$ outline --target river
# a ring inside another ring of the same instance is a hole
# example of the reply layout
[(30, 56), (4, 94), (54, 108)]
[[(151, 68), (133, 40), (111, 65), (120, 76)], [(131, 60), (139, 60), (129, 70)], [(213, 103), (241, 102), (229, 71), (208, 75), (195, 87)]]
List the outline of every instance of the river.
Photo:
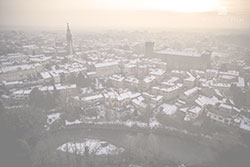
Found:
[(244, 140), (244, 143), (249, 147), (240, 147), (242, 146), (233, 147), (229, 150), (226, 152), (219, 155), (216, 159), (215, 164), (211, 167), (250, 167), (250, 134), (248, 133), (243, 133), (242, 136)]
[[(80, 142), (87, 138), (90, 139), (98, 139), (107, 141), (117, 146), (125, 148), (125, 150), (138, 151), (139, 148), (145, 151), (149, 151), (156, 148), (156, 152), (159, 154), (161, 159), (165, 160), (169, 159), (175, 161), (182, 162), (189, 165), (209, 163), (215, 161), (217, 154), (214, 150), (209, 147), (188, 139), (179, 138), (175, 136), (154, 134), (150, 133), (138, 133), (134, 132), (113, 130), (97, 129), (92, 130), (88, 129), (75, 130), (65, 131), (61, 131), (44, 137), (43, 141), (49, 144), (50, 149), (54, 150), (61, 145), (67, 142)], [(151, 142), (145, 142), (149, 140)]]

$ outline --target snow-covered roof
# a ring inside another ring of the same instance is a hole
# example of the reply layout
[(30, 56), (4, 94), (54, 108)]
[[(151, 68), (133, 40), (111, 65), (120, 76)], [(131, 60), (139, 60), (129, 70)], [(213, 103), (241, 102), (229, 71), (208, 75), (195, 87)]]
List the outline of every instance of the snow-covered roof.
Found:
[(189, 96), (195, 93), (199, 90), (201, 89), (199, 87), (195, 87), (193, 88), (192, 88), (184, 92), (185, 95), (188, 96)]
[(222, 79), (229, 80), (235, 79), (234, 78), (237, 76), (228, 75), (224, 75), (226, 74), (218, 76)]
[(220, 71), (219, 74), (225, 75), (238, 76), (239, 76), (239, 72), (237, 71), (232, 70), (230, 71), (225, 71), (227, 72)]
[(57, 90), (70, 89), (76, 88), (77, 87), (76, 84), (70, 84), (66, 85), (56, 84), (55, 86)]
[(193, 107), (190, 109), (188, 111), (195, 114), (199, 114), (201, 112), (201, 108), (198, 106), (194, 106), (196, 107)]
[(104, 98), (105, 97), (101, 94), (96, 94), (98, 95), (95, 95), (84, 97), (80, 100), (84, 101), (90, 101)]
[(106, 63), (101, 63), (95, 64), (95, 67), (98, 68), (110, 66), (114, 66), (119, 64), (116, 62), (108, 62)]
[(125, 78), (120, 75), (115, 74), (109, 77), (112, 81), (113, 80), (120, 82), (124, 80), (124, 79)]
[(159, 90), (164, 92), (168, 92), (169, 93), (180, 89), (183, 85), (181, 84), (176, 84), (178, 85), (167, 88), (153, 87), (151, 88), (154, 89)]
[(189, 72), (187, 72), (187, 73), (189, 77), (184, 79), (184, 81), (188, 81), (193, 82), (195, 81), (195, 77)]
[(38, 66), (41, 66), (41, 64), (37, 64), (39, 63), (35, 64), (26, 64), (20, 65), (8, 66), (2, 67), (0, 70), (0, 74), (1, 72), (4, 73), (15, 71), (19, 71), (26, 70), (34, 69)]
[(146, 76), (143, 81), (146, 83), (149, 83), (155, 80), (156, 78), (157, 77), (150, 75), (152, 76)]
[(179, 80), (181, 78), (177, 77), (171, 77), (170, 79), (165, 82), (173, 83)]
[(137, 78), (131, 77), (129, 77), (125, 79), (126, 82), (135, 83), (139, 83), (139, 80)]
[(214, 96), (211, 98), (205, 96), (201, 96), (201, 94), (195, 101), (199, 106), (203, 107), (205, 105), (209, 105), (207, 104), (214, 105), (220, 101), (215, 97)]
[(231, 84), (229, 83), (217, 83), (213, 82), (209, 84), (213, 87), (224, 88), (230, 88)]
[(148, 105), (143, 102), (144, 98), (141, 96), (140, 96), (137, 98), (132, 100), (132, 102), (138, 106), (139, 106), (145, 109), (147, 106)]
[(160, 105), (158, 109), (158, 112), (160, 108), (162, 108), (162, 112), (166, 114), (167, 115), (171, 115), (175, 114), (177, 110), (177, 106), (169, 104), (163, 103), (165, 104)]
[(48, 73), (50, 72), (41, 72), (40, 74), (43, 79), (47, 79), (52, 78), (50, 74)]
[(166, 71), (162, 69), (158, 69), (160, 68), (156, 69), (150, 69), (150, 75), (154, 75), (159, 76), (163, 75)]
[(238, 77), (238, 82), (234, 82), (237, 86), (242, 88), (245, 87), (245, 82), (244, 78), (240, 77)]
[(220, 104), (219, 107), (224, 109), (231, 110), (233, 107), (229, 105), (225, 104)]
[(32, 90), (31, 89), (27, 90), (20, 89), (22, 90), (18, 90), (12, 93), (12, 95), (29, 95)]
[(189, 51), (190, 52), (184, 51), (178, 51), (171, 49), (164, 49), (166, 50), (162, 50), (155, 52), (158, 54), (164, 54), (168, 55), (181, 56), (196, 57), (201, 57), (202, 55), (202, 54), (195, 52), (191, 51), (193, 52)]

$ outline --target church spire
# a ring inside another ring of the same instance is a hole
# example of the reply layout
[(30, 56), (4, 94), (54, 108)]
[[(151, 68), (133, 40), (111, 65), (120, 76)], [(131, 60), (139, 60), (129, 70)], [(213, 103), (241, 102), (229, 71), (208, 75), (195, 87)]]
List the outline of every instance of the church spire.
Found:
[(67, 23), (67, 30), (71, 30), (69, 28), (69, 23)]
[(69, 55), (73, 54), (73, 47), (72, 43), (73, 43), (72, 39), (72, 35), (69, 27), (69, 23), (67, 23), (66, 37), (67, 43), (67, 50), (68, 54), (71, 54)]

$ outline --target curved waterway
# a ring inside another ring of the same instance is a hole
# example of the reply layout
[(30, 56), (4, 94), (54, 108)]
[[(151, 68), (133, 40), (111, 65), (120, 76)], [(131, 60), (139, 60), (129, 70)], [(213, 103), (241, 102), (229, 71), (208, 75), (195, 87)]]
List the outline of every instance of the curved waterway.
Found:
[(84, 138), (91, 139), (97, 139), (104, 140), (113, 144), (117, 146), (122, 147), (126, 150), (130, 150), (132, 152), (138, 151), (139, 148), (143, 151), (149, 151), (153, 149), (159, 155), (162, 160), (170, 160), (182, 162), (189, 165), (200, 164), (214, 162), (216, 158), (217, 153), (213, 150), (207, 146), (198, 143), (194, 141), (188, 140), (174, 136), (153, 134), (151, 133), (138, 133), (126, 131), (112, 130), (96, 129), (92, 130), (88, 129), (75, 129), (77, 130), (62, 131), (55, 133), (44, 138), (44, 140), (48, 140), (49, 145), (50, 143), (50, 148), (55, 150), (57, 147), (67, 142), (81, 142)]
[(231, 148), (231, 149), (224, 153), (219, 155), (216, 159), (216, 160), (212, 167), (250, 167), (250, 133), (244, 133), (242, 135), (244, 142), (247, 146), (247, 147), (236, 146)]

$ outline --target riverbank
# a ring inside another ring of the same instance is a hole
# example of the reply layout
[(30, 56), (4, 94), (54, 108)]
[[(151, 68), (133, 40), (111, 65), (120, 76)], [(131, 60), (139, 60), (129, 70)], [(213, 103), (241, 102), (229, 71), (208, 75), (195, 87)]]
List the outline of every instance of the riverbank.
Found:
[[(55, 154), (57, 147), (68, 142), (82, 142), (83, 139), (87, 138), (104, 140), (123, 148), (127, 151), (137, 151), (136, 145), (135, 143), (132, 150), (131, 142), (137, 141), (144, 142), (143, 150), (150, 149), (150, 144), (145, 144), (145, 141), (151, 140), (150, 137), (154, 136), (156, 143), (154, 144), (162, 155), (161, 161), (166, 161), (168, 160), (178, 162), (182, 162), (189, 165), (209, 164), (210, 165), (217, 161), (217, 157), (233, 147), (241, 146), (241, 147), (245, 146), (241, 140), (242, 139), (234, 138), (231, 139), (225, 136), (221, 136), (218, 134), (215, 136), (210, 136), (202, 134), (194, 133), (172, 127), (152, 126), (139, 122), (130, 123), (132, 122), (90, 122), (88, 123), (76, 120), (72, 122), (66, 121), (64, 125), (59, 128), (45, 130), (39, 137), (39, 141), (34, 151), (34, 155), (38, 155), (41, 149), (51, 153)], [(55, 158), (55, 155), (50, 156)]]
[[(123, 147), (126, 151), (130, 151), (133, 153), (138, 151), (138, 149), (142, 149), (145, 152), (150, 152), (150, 150), (154, 149), (150, 146), (154, 145), (154, 147), (161, 156), (159, 157), (161, 161), (166, 161), (170, 160), (178, 162), (182, 162), (186, 164), (190, 165), (213, 162), (215, 158), (218, 153), (212, 149), (204, 145), (198, 143), (194, 141), (182, 139), (174, 136), (168, 135), (158, 134), (146, 133), (127, 131), (123, 131), (103, 129), (89, 129), (75, 129), (63, 131), (57, 131), (57, 132), (45, 135), (41, 141), (38, 144), (36, 148), (38, 150), (42, 147), (47, 147), (51, 151), (46, 151), (51, 153), (55, 152), (56, 148), (63, 144), (67, 142), (80, 142), (86, 138), (97, 139), (104, 140), (119, 147)], [(153, 135), (154, 140), (155, 140), (154, 144), (149, 144), (145, 141), (151, 141)]]
[[(162, 126), (157, 126), (153, 127), (144, 123), (136, 122), (132, 124), (129, 121), (129, 125), (125, 122), (100, 122), (92, 123), (94, 122), (87, 123), (77, 122), (79, 123), (67, 125), (55, 130), (47, 131), (44, 133), (57, 133), (57, 131), (65, 131), (77, 129), (100, 129), (104, 130), (121, 131), (137, 133), (144, 133), (148, 134), (151, 133), (159, 135), (163, 135), (174, 136), (185, 140), (189, 140), (194, 141), (200, 144), (202, 144), (217, 150), (218, 148), (223, 149), (221, 148), (226, 149), (232, 147), (230, 146), (235, 146), (239, 145), (242, 146), (246, 146), (242, 140), (239, 136), (232, 135), (224, 136), (219, 134), (215, 134), (212, 136), (207, 135), (200, 133), (196, 133), (190, 132), (186, 130), (183, 130), (172, 127)], [(226, 140), (228, 142), (225, 142), (225, 138)]]

